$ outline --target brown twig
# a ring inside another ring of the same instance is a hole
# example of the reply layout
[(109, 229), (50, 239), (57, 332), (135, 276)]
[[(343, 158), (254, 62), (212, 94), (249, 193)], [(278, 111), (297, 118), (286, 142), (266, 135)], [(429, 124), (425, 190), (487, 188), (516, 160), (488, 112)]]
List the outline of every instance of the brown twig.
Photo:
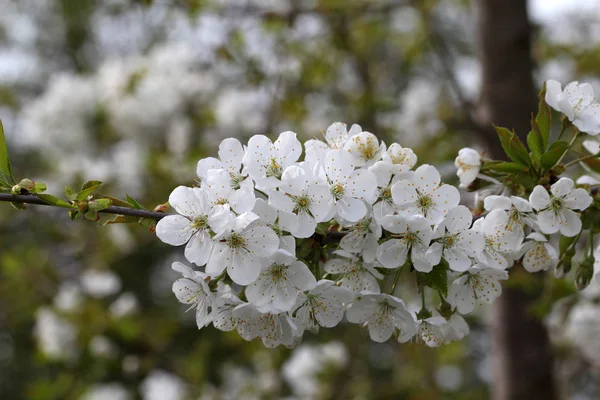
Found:
[[(124, 207), (116, 206), (112, 206), (105, 209), (98, 211), (102, 213), (114, 214), (144, 218), (148, 218), (156, 220), (160, 220), (169, 214), (164, 213), (144, 210)], [(52, 206), (34, 195), (22, 195), (0, 194), (0, 201), (27, 204), (41, 205), (48, 206)]]

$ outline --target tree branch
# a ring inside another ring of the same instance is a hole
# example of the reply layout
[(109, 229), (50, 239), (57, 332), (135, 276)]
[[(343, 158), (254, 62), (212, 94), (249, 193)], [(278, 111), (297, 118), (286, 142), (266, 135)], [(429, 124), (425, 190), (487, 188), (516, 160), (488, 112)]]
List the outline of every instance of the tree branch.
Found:
[[(158, 221), (168, 215), (166, 213), (143, 210), (117, 206), (112, 206), (97, 212), (104, 213), (153, 219)], [(0, 201), (7, 202), (48, 206), (52, 206), (34, 195), (22, 195), (0, 194)]]

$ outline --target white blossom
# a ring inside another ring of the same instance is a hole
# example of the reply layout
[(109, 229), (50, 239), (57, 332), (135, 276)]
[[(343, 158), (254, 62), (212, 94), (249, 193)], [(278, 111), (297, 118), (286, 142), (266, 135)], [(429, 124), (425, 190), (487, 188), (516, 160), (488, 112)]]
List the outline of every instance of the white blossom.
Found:
[(263, 267), (268, 263), (267, 259), (278, 249), (279, 239), (273, 230), (264, 226), (259, 226), (254, 223), (259, 217), (255, 214), (247, 212), (236, 217), (235, 224), (231, 230), (225, 233), (216, 241), (206, 267), (206, 273), (213, 277), (220, 275), (224, 270), (235, 283), (242, 285), (246, 285), (254, 281), (259, 275)]
[(349, 230), (340, 240), (340, 248), (350, 253), (361, 253), (364, 260), (368, 262), (373, 262), (375, 259), (378, 247), (378, 241), (382, 234), (382, 229), (379, 223), (373, 218), (367, 216), (354, 225), (344, 226)]
[(359, 126), (361, 125), (353, 124), (349, 132), (345, 123), (335, 122), (329, 126), (326, 132), (325, 137), (327, 143), (331, 149), (343, 149), (348, 141), (353, 137), (361, 133), (363, 129)]
[(429, 347), (438, 347), (446, 341), (447, 322), (446, 319), (440, 316), (433, 316), (420, 321), (419, 320), (418, 327), (417, 336), (421, 342), (425, 344)]
[(481, 167), (481, 156), (476, 150), (469, 148), (462, 148), (459, 152), (455, 160), (455, 166), (457, 169), (457, 175), (460, 180), (460, 187), (468, 187), (472, 182), (474, 182), (478, 175)]
[(427, 253), (433, 233), (429, 224), (425, 218), (419, 215), (407, 219), (401, 216), (389, 216), (382, 219), (382, 228), (400, 237), (390, 239), (384, 242), (379, 246), (377, 254), (377, 259), (384, 268), (396, 268), (402, 266), (406, 261), (410, 253), (410, 259), (415, 269), (420, 272), (430, 272), (434, 266), (427, 258)]
[(558, 255), (556, 249), (549, 243), (545, 236), (537, 232), (534, 232), (527, 236), (527, 241), (523, 243), (521, 250), (521, 254), (523, 254), (523, 265), (526, 270), (531, 273), (549, 269), (555, 267), (558, 262)]
[(341, 257), (331, 259), (326, 262), (324, 266), (325, 271), (330, 274), (339, 275), (339, 280), (341, 287), (347, 288), (353, 293), (357, 294), (365, 290), (378, 293), (380, 290), (377, 279), (383, 279), (383, 276), (375, 270), (373, 263), (366, 262), (353, 255), (342, 250), (334, 251), (334, 254)]
[(237, 320), (237, 325), (238, 333), (246, 340), (252, 340), (256, 338), (260, 338), (265, 346), (271, 348), (276, 347), (282, 344), (287, 347), (293, 347), (298, 334), (298, 330), (296, 325), (287, 313), (271, 314), (273, 313), (260, 313), (255, 307), (250, 304), (242, 304), (234, 309), (233, 315)]
[(212, 322), (212, 305), (214, 297), (206, 281), (209, 276), (199, 271), (194, 271), (179, 262), (174, 262), (172, 268), (185, 276), (179, 279), (174, 282), (172, 288), (173, 292), (179, 301), (184, 304), (189, 305), (191, 309), (195, 309), (196, 315), (196, 322), (199, 330)]
[(245, 154), (243, 157), (243, 163), (247, 169), (250, 176), (256, 183), (257, 187), (261, 189), (272, 189), (279, 186), (282, 175), (286, 168), (294, 164), (298, 159), (302, 152), (302, 145), (298, 140), (294, 132), (287, 131), (282, 133), (274, 143), (264, 135), (256, 135), (250, 138)]
[(219, 283), (214, 299), (212, 307), (213, 315), (213, 325), (218, 329), (224, 331), (231, 331), (237, 326), (237, 320), (233, 315), (233, 310), (239, 305), (244, 304), (232, 291), (230, 286)]
[(236, 190), (230, 184), (230, 173), (223, 169), (209, 169), (206, 173), (206, 177), (201, 184), (201, 188), (206, 195), (208, 202), (213, 209), (223, 208), (228, 209), (227, 207), (239, 214), (251, 211), (254, 206), (255, 200), (254, 188), (251, 180), (245, 180), (240, 183), (240, 188)]
[(359, 324), (364, 327), (368, 328), (371, 339), (377, 342), (385, 342), (390, 338), (396, 329), (398, 329), (398, 340), (402, 342), (407, 341), (415, 335), (417, 331), (417, 327), (414, 315), (408, 311), (402, 299), (386, 294), (377, 294), (368, 292), (364, 292), (359, 295), (348, 307), (346, 315), (349, 322)]
[(295, 317), (294, 319), (300, 332), (304, 332), (305, 330), (316, 331), (319, 326), (330, 328), (335, 326), (342, 320), (344, 313), (344, 307), (352, 301), (354, 297), (351, 291), (346, 288), (335, 286), (335, 282), (328, 280), (319, 280), (315, 287), (310, 290), (300, 294), (293, 310)]
[(526, 199), (515, 196), (502, 196), (492, 195), (485, 198), (484, 203), (485, 210), (490, 211), (497, 209), (506, 211), (509, 217), (507, 222), (506, 229), (517, 234), (522, 238), (524, 238), (524, 226), (526, 225), (532, 228), (537, 228), (537, 221), (531, 203)]
[(458, 191), (455, 187), (445, 184), (440, 186), (441, 178), (439, 173), (436, 168), (430, 165), (422, 165), (411, 174), (409, 179), (403, 179), (393, 185), (391, 190), (393, 199), (398, 207), (400, 213), (407, 216), (422, 215), (426, 220), (432, 224), (437, 224), (442, 220), (449, 210), (457, 206), (460, 200), (460, 195)]
[(210, 233), (211, 224), (215, 230), (224, 229), (232, 219), (228, 209), (211, 208), (204, 191), (198, 188), (179, 186), (169, 195), (169, 204), (176, 210), (179, 215), (167, 215), (157, 223), (156, 232), (159, 239), (171, 245), (178, 246), (187, 243), (184, 253), (187, 260), (199, 266), (205, 265), (208, 261), (213, 246), (213, 242)]
[(574, 210), (585, 210), (592, 202), (592, 198), (585, 189), (574, 189), (574, 182), (568, 178), (561, 178), (550, 187), (550, 195), (543, 186), (539, 185), (535, 187), (530, 196), (529, 200), (534, 209), (538, 210), (537, 221), (540, 229), (543, 233), (550, 234), (558, 232), (565, 236), (572, 237), (581, 231), (582, 224), (578, 214)]
[(240, 189), (240, 183), (245, 180), (247, 176), (242, 169), (242, 160), (245, 153), (245, 150), (241, 143), (236, 138), (227, 138), (220, 143), (218, 152), (219, 158), (209, 157), (199, 160), (197, 167), (197, 175), (202, 180), (207, 178), (208, 169), (222, 169), (228, 172), (230, 178), (229, 182), (232, 189)]
[(489, 267), (499, 269), (507, 269), (510, 265), (510, 257), (512, 253), (517, 251), (521, 243), (522, 238), (519, 234), (507, 229), (509, 218), (508, 214), (504, 210), (496, 209), (491, 212), (484, 217), (477, 220), (473, 225), (473, 229), (479, 232), (483, 235), (485, 243), (484, 248), (477, 256), (479, 262)]
[(256, 307), (260, 312), (272, 311), (276, 313), (290, 311), (296, 302), (299, 292), (312, 289), (316, 284), (316, 279), (306, 265), (284, 250), (279, 250), (270, 257), (270, 264), (265, 267), (257, 279), (246, 288), (246, 294), (248, 301)]
[(591, 85), (587, 83), (579, 84), (577, 81), (569, 83), (563, 90), (559, 82), (549, 79), (546, 83), (546, 92), (545, 99), (546, 103), (556, 110), (564, 114), (580, 131), (592, 135), (596, 135), (600, 133), (600, 104), (595, 102), (595, 98), (594, 91)]
[(367, 169), (354, 170), (356, 166), (353, 155), (343, 150), (335, 149), (328, 152), (325, 157), (324, 163), (324, 167), (327, 177), (330, 191), (334, 200), (336, 215), (345, 220), (352, 222), (356, 222), (363, 218), (367, 212), (367, 207), (364, 203), (372, 204), (375, 200), (375, 194), (377, 187), (376, 177)]
[(449, 211), (445, 218), (437, 227), (433, 235), (434, 242), (427, 251), (427, 257), (432, 265), (438, 265), (442, 257), (448, 262), (450, 268), (455, 271), (460, 272), (466, 271), (472, 264), (472, 258), (474, 258), (484, 249), (485, 241), (481, 233), (471, 228), (472, 220), (472, 215), (469, 209), (464, 206), (458, 206)]
[(500, 296), (502, 290), (499, 280), (503, 280), (508, 279), (508, 272), (475, 264), (471, 269), (454, 281), (450, 287), (447, 300), (462, 314), (467, 314), (472, 312), (476, 303), (490, 303)]
[(384, 143), (379, 144), (377, 137), (373, 134), (369, 132), (361, 132), (348, 139), (344, 146), (344, 150), (348, 151), (353, 155), (358, 167), (366, 166), (370, 166), (381, 159), (382, 155), (386, 147)]
[(291, 233), (298, 238), (305, 238), (310, 236), (314, 233), (317, 223), (324, 221), (330, 212), (333, 202), (333, 198), (327, 185), (319, 182), (307, 164), (302, 165), (293, 165), (287, 168), (283, 173), (281, 180), (280, 191), (271, 191), (269, 194), (269, 203), (278, 209), (285, 212), (294, 214), (298, 222), (298, 227), (296, 231)]
[(252, 212), (259, 216), (260, 220), (256, 223), (264, 224), (273, 230), (279, 237), (279, 248), (288, 251), (290, 254), (295, 255), (296, 249), (296, 244), (295, 237), (289, 233), (298, 231), (298, 219), (292, 214), (275, 208), (264, 200), (260, 198), (256, 200), (254, 208)]

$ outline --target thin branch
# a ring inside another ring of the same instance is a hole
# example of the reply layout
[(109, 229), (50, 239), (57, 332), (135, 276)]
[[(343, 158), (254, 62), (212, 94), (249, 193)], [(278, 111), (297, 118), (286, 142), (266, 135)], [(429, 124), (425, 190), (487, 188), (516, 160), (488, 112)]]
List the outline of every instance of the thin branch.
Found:
[[(112, 206), (99, 211), (101, 213), (115, 214), (120, 215), (154, 219), (155, 220), (160, 220), (169, 214), (164, 213), (144, 210), (117, 206)], [(34, 195), (22, 195), (0, 194), (0, 201), (39, 205), (52, 206)]]

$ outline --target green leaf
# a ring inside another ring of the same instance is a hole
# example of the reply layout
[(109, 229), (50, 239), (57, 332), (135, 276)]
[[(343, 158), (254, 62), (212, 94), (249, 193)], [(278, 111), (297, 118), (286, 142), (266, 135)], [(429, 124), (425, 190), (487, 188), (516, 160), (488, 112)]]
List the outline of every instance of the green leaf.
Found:
[(2, 122), (0, 119), (0, 181), (6, 186), (11, 187), (15, 182), (12, 173), (10, 161)]
[(35, 193), (41, 193), (47, 190), (47, 188), (46, 184), (39, 182), (35, 182), (33, 187), (30, 191), (30, 192)]
[(65, 187), (65, 194), (68, 199), (72, 201), (76, 200), (77, 195), (72, 188), (68, 187)]
[(543, 143), (543, 139), (532, 114), (532, 118), (531, 122), (532, 126), (532, 131), (529, 132), (527, 136), (527, 144), (533, 155), (540, 157), (546, 150)]
[(130, 208), (131, 208), (131, 204), (127, 202), (114, 197), (98, 193), (96, 193), (95, 196), (96, 199), (100, 198), (104, 198), (109, 199), (112, 201), (112, 205), (121, 207)]
[(529, 152), (518, 137), (514, 131), (510, 131), (506, 128), (495, 126), (496, 132), (497, 132), (503, 148), (508, 157), (516, 163), (521, 164), (525, 166), (529, 166), (530, 164)]
[(86, 182), (82, 187), (82, 190), (77, 194), (76, 199), (78, 201), (82, 201), (84, 200), (96, 190), (102, 183), (103, 182), (97, 181), (88, 181), (90, 182)]
[(103, 223), (103, 225), (113, 224), (128, 223), (137, 223), (139, 218), (134, 216), (130, 216), (118, 215), (114, 217), (114, 218)]
[(146, 209), (134, 199), (128, 195), (126, 193), (126, 199), (127, 203), (134, 207), (132, 208), (139, 209)]
[(444, 259), (441, 263), (433, 267), (432, 271), (423, 275), (424, 278), (423, 283), (433, 289), (438, 291), (445, 297), (447, 296), (448, 286), (447, 272), (448, 266), (446, 261)]
[(499, 162), (495, 161), (493, 162), (488, 162), (484, 163), (484, 167), (488, 170), (500, 173), (526, 173), (530, 170), (525, 166), (512, 162)]
[(546, 150), (549, 141), (550, 133), (552, 122), (552, 114), (551, 109), (545, 100), (546, 90), (546, 84), (545, 82), (539, 94), (538, 113), (535, 118), (535, 122), (539, 133), (541, 137), (542, 153)]
[(66, 201), (52, 195), (46, 194), (37, 194), (38, 199), (39, 198), (48, 204), (59, 207), (72, 209), (75, 208), (73, 205)]
[(558, 161), (567, 150), (569, 148), (569, 144), (564, 141), (557, 141), (552, 144), (546, 153), (542, 155), (541, 161), (541, 165), (544, 169), (548, 170), (555, 166)]
[(96, 211), (98, 211), (106, 209), (112, 206), (112, 201), (109, 199), (104, 198), (102, 199), (96, 199), (89, 202), (88, 205), (89, 210)]
[(564, 254), (577, 238), (577, 236), (570, 237), (562, 236), (561, 234), (559, 241), (559, 247), (560, 255)]
[(100, 186), (104, 182), (100, 181), (93, 180), (91, 181), (87, 181), (87, 182), (83, 184), (81, 189), (82, 191), (93, 187), (96, 188)]

